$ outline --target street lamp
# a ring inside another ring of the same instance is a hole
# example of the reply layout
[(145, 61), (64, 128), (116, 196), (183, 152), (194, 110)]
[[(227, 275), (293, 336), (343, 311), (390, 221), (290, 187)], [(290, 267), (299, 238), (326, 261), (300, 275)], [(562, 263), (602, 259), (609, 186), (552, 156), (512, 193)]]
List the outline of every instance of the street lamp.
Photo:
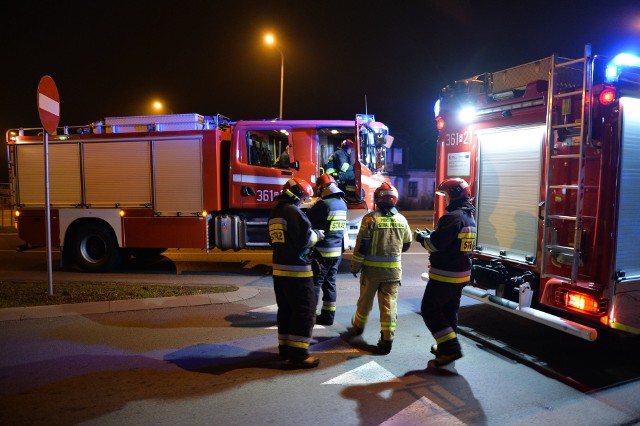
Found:
[(275, 39), (273, 35), (269, 34), (265, 36), (265, 42), (270, 45), (274, 46), (277, 49), (281, 56), (281, 68), (280, 91), (280, 105), (279, 118), (282, 119), (283, 99), (283, 92), (284, 70), (284, 56), (280, 48), (275, 45)]

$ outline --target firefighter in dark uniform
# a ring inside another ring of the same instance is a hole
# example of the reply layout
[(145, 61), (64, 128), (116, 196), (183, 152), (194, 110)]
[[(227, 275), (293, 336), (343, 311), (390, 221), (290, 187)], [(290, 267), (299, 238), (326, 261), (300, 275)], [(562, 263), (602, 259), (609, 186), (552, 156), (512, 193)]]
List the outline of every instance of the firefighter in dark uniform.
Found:
[(436, 194), (446, 196), (446, 213), (439, 219), (433, 232), (416, 230), (416, 239), (429, 253), (429, 278), (421, 304), (421, 312), (425, 323), (437, 343), (431, 347), (431, 351), (436, 357), (434, 361), (436, 366), (444, 366), (462, 357), (461, 347), (457, 337), (458, 313), (462, 289), (470, 281), (471, 269), (471, 256), (475, 242), (477, 229), (473, 214), (475, 209), (471, 203), (469, 185), (462, 178), (450, 178), (443, 181), (438, 187)]
[(351, 271), (356, 277), (358, 272), (362, 271), (360, 278), (360, 294), (355, 315), (352, 320), (352, 334), (358, 335), (362, 334), (372, 308), (374, 299), (377, 293), (380, 314), (381, 336), (376, 348), (379, 354), (388, 354), (391, 350), (396, 328), (397, 312), (397, 296), (402, 274), (401, 263), (401, 253), (409, 249), (412, 237), (407, 219), (395, 209), (398, 198), (398, 192), (393, 186), (385, 182), (373, 192), (376, 210), (367, 214), (363, 217), (351, 263)]
[(345, 197), (349, 200), (359, 201), (359, 197), (357, 196), (355, 182), (355, 173), (354, 168), (351, 162), (351, 153), (354, 147), (354, 141), (347, 139), (342, 142), (340, 146), (329, 158), (324, 167), (325, 173), (333, 176), (338, 184), (339, 188), (345, 191)]
[(344, 193), (338, 187), (335, 180), (331, 175), (323, 174), (318, 179), (316, 183), (316, 195), (321, 198), (307, 211), (307, 215), (311, 222), (313, 228), (324, 230), (325, 238), (315, 246), (314, 255), (314, 280), (316, 297), (318, 300), (322, 289), (322, 306), (320, 315), (316, 317), (316, 324), (325, 325), (332, 325), (335, 317), (337, 296), (336, 285), (337, 272), (342, 258), (343, 240), (347, 217), (347, 206), (343, 199)]
[(273, 273), (274, 287), (278, 309), (277, 316), (279, 353), (283, 360), (287, 360), (295, 368), (313, 368), (319, 364), (319, 360), (309, 355), (308, 350), (315, 318), (316, 300), (313, 281), (312, 260), (312, 248), (316, 243), (324, 238), (323, 231), (313, 229), (307, 217), (298, 206), (305, 200), (313, 195), (313, 189), (309, 183), (299, 178), (292, 178), (285, 183), (278, 203), (271, 212), (268, 223), (270, 242), (273, 247)]

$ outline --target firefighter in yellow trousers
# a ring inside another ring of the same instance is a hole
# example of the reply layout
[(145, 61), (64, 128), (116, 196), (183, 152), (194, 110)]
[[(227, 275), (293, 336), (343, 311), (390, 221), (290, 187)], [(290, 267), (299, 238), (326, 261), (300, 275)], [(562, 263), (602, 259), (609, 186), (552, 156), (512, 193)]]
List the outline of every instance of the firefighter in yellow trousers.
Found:
[(377, 346), (379, 354), (388, 354), (391, 350), (396, 328), (397, 312), (397, 296), (402, 274), (401, 263), (401, 253), (409, 249), (412, 236), (407, 220), (395, 207), (398, 199), (398, 192), (393, 186), (385, 182), (374, 192), (376, 210), (364, 216), (358, 236), (351, 264), (351, 272), (356, 276), (361, 270), (360, 283), (360, 294), (357, 304), (357, 309), (352, 321), (352, 333), (356, 335), (362, 334), (373, 306), (373, 301), (377, 293), (380, 313), (381, 336)]

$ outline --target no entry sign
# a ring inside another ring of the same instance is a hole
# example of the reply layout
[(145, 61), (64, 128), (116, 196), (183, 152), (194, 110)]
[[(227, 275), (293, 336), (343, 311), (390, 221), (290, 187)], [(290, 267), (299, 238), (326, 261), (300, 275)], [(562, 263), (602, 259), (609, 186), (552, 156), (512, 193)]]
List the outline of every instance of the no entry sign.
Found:
[(38, 85), (37, 96), (38, 110), (41, 122), (43, 126), (48, 133), (55, 134), (58, 126), (60, 115), (60, 100), (57, 88), (55, 82), (50, 76), (47, 75), (42, 77)]

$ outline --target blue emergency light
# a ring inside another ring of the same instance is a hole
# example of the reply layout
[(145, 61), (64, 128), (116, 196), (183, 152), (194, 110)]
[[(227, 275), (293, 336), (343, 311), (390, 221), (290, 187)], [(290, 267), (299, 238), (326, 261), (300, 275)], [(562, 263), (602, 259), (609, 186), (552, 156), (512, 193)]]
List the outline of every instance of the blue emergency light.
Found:
[(627, 53), (621, 53), (614, 57), (608, 64), (606, 68), (605, 78), (606, 82), (612, 83), (617, 81), (622, 71), (626, 67), (640, 67), (640, 57)]

